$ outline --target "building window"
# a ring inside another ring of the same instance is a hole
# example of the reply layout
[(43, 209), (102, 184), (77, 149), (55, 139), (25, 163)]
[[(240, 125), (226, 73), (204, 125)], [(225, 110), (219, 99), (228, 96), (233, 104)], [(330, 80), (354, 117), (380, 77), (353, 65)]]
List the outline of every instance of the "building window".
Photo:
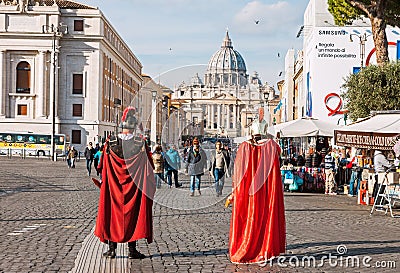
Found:
[(83, 74), (73, 74), (73, 94), (83, 94)]
[(75, 144), (81, 144), (81, 130), (72, 130), (72, 142), (70, 143)]
[(17, 71), (17, 76), (16, 93), (30, 93), (30, 73), (31, 71), (29, 62), (23, 61), (18, 64), (16, 69)]
[(83, 31), (84, 29), (84, 21), (82, 20), (74, 20), (74, 31)]
[(73, 104), (73, 114), (72, 112), (73, 117), (82, 117), (82, 108), (83, 110), (82, 104)]
[(25, 105), (19, 104), (17, 107), (17, 115), (20, 116), (27, 116), (27, 105)]

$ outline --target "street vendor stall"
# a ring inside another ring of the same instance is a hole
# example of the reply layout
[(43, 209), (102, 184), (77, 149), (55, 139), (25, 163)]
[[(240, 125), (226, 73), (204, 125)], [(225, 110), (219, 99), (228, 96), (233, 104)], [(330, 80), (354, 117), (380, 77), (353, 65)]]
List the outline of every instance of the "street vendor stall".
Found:
[(331, 123), (312, 118), (303, 118), (279, 124), (269, 128), (267, 132), (277, 137), (282, 150), (283, 163), (282, 170), (287, 176), (288, 169), (293, 172), (293, 177), (299, 177), (303, 182), (301, 189), (306, 191), (319, 192), (323, 192), (324, 188), (325, 178), (324, 169), (320, 166), (323, 161), (326, 151), (329, 146), (329, 140), (334, 136), (334, 129), (338, 129), (339, 126)]
[[(382, 151), (389, 160), (394, 160), (395, 156), (394, 155), (393, 147), (400, 137), (400, 111), (381, 111), (379, 112), (374, 112), (370, 117), (366, 118), (334, 132), (334, 140), (336, 145), (341, 146), (353, 147), (361, 149), (364, 151), (363, 155), (358, 158), (359, 165), (362, 169), (364, 183), (366, 187), (366, 195), (370, 197), (377, 194), (373, 187), (377, 187), (377, 182), (381, 183), (384, 173), (378, 177), (375, 173), (373, 166), (374, 150)], [(391, 180), (388, 184), (399, 184), (399, 175), (390, 175)]]

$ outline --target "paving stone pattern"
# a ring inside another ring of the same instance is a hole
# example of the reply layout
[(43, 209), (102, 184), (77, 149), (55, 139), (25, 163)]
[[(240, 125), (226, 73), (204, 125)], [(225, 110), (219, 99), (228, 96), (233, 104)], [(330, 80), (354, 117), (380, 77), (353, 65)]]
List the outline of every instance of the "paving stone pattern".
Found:
[[(189, 197), (188, 176), (179, 175), (184, 187), (177, 189), (173, 188), (169, 189), (165, 184), (157, 191), (154, 204), (154, 243), (148, 244), (142, 239), (138, 244), (138, 249), (148, 256), (142, 260), (127, 260), (127, 244), (118, 244), (117, 259), (111, 260), (100, 257), (108, 247), (93, 236), (99, 190), (93, 185), (86, 173), (84, 161), (78, 162), (76, 169), (67, 169), (65, 162), (52, 162), (48, 160), (0, 158), (0, 272), (138, 272), (399, 272), (389, 262), (395, 262), (398, 269), (400, 265), (400, 240), (399, 235), (400, 218), (392, 218), (379, 212), (369, 215), (370, 207), (356, 205), (355, 198), (344, 196), (329, 196), (317, 194), (285, 193), (285, 198), (287, 229), (287, 252), (280, 266), (275, 258), (271, 264), (249, 265), (236, 265), (229, 262), (228, 250), (229, 224), (232, 210), (224, 208), (224, 197), (215, 197), (210, 178), (203, 176), (202, 196)], [(301, 264), (295, 265), (296, 261), (315, 259), (315, 265)], [(361, 266), (351, 267), (345, 265), (347, 260), (351, 266), (357, 257)], [(231, 190), (228, 186), (231, 182), (227, 179), (225, 195)], [(343, 256), (337, 255), (338, 247), (345, 252)], [(386, 264), (386, 268), (376, 268), (377, 263)], [(363, 258), (369, 260), (366, 265), (361, 264)], [(322, 260), (324, 266), (319, 266)], [(331, 255), (331, 260), (326, 259)]]

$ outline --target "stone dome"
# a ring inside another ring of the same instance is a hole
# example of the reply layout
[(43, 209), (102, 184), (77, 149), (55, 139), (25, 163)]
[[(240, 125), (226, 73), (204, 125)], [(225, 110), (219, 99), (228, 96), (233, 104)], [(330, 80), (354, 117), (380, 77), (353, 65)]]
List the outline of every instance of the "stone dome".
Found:
[(220, 72), (221, 70), (225, 70), (241, 71), (246, 72), (246, 66), (243, 58), (239, 52), (233, 49), (232, 43), (227, 30), (225, 38), (221, 47), (218, 51), (213, 54), (208, 64), (207, 72), (210, 73)]
[(208, 64), (207, 70), (205, 74), (205, 82), (206, 86), (231, 86), (233, 85), (242, 87), (247, 85), (248, 81), (248, 77), (246, 73), (246, 66), (243, 58), (239, 52), (233, 49), (232, 42), (227, 31), (222, 45), (220, 49), (215, 53), (212, 56)]

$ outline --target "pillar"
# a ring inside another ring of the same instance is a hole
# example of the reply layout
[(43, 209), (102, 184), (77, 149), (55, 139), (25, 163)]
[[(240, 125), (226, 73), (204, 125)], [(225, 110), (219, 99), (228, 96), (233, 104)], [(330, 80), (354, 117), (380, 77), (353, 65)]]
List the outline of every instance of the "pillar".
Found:
[(4, 65), (5, 51), (3, 50), (1, 51), (0, 52), (0, 117), (5, 117), (5, 104), (6, 96), (5, 79), (4, 79), (6, 75), (4, 67)]
[(37, 96), (35, 100), (36, 102), (36, 110), (37, 108), (36, 115), (39, 117), (44, 117), (45, 115), (45, 92), (45, 69), (46, 65), (45, 58), (45, 54), (44, 50), (39, 52), (38, 61), (39, 65), (38, 70), (38, 79), (37, 92)]

